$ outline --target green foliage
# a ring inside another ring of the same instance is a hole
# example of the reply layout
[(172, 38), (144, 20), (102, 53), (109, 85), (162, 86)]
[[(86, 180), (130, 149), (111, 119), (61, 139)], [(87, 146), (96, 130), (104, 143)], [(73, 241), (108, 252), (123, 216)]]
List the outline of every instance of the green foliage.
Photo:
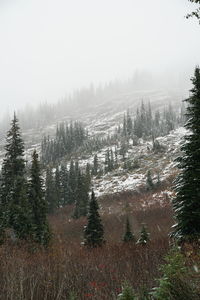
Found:
[(113, 150), (108, 149), (106, 152), (105, 157), (105, 171), (106, 173), (109, 172), (113, 171), (115, 169), (115, 165), (114, 158)]
[(88, 209), (89, 193), (91, 182), (91, 178), (90, 167), (88, 164), (85, 171), (80, 171), (78, 160), (75, 164), (71, 159), (69, 171), (68, 172), (67, 167), (62, 166), (56, 168), (55, 172), (49, 167), (47, 168), (46, 173), (46, 189), (45, 198), (48, 205), (48, 213), (54, 213), (56, 209), (64, 206), (70, 204), (75, 204), (75, 209), (73, 213), (73, 218), (78, 218), (82, 216), (86, 216)]
[(29, 202), (31, 206), (31, 213), (32, 217), (31, 220), (31, 224), (32, 230), (31, 231), (33, 240), (38, 243), (42, 245), (47, 246), (50, 240), (50, 232), (48, 223), (47, 218), (47, 204), (46, 200), (44, 196), (43, 185), (43, 180), (41, 174), (39, 162), (38, 158), (38, 154), (34, 150), (32, 157), (32, 162), (30, 178), (29, 183)]
[[(154, 114), (152, 114), (151, 105), (149, 102), (146, 106), (142, 101), (140, 106), (137, 110), (136, 115), (133, 120), (128, 112), (124, 116), (122, 130), (119, 126), (117, 133), (124, 137), (126, 141), (130, 138), (133, 138), (133, 145), (137, 144), (137, 139), (134, 137), (141, 138), (146, 138), (153, 137), (153, 139), (159, 136), (165, 136), (178, 125), (182, 124), (183, 120), (182, 111), (181, 109), (180, 116), (175, 112), (171, 104), (170, 104), (161, 112), (157, 110)], [(159, 151), (163, 150), (161, 147)]]
[(126, 223), (126, 231), (124, 236), (123, 239), (124, 242), (135, 242), (135, 237), (131, 231), (129, 219), (127, 216)]
[(192, 286), (190, 282), (189, 273), (188, 275), (188, 270), (185, 265), (185, 259), (183, 255), (176, 249), (172, 249), (170, 254), (166, 258), (166, 264), (162, 266), (161, 270), (163, 273), (163, 277), (159, 281), (159, 286), (155, 288), (152, 293), (153, 299), (158, 300), (164, 300), (162, 299), (171, 300), (179, 300), (188, 299), (195, 300), (199, 299), (199, 297)]
[(139, 163), (140, 162), (136, 159), (133, 160), (128, 158), (126, 159), (125, 159), (123, 167), (125, 170), (132, 171), (140, 167)]
[(1, 201), (0, 216), (0, 220), (1, 236), (4, 236), (3, 232), (5, 228), (12, 228), (15, 234), (18, 238), (23, 239), (28, 238), (30, 231), (31, 226), (30, 213), (30, 207), (28, 202), (27, 191), (27, 185), (25, 168), (24, 151), (24, 144), (20, 132), (20, 128), (15, 114), (14, 118), (11, 124), (11, 128), (8, 132), (6, 140), (7, 143), (5, 147), (6, 152), (2, 167), (1, 184), (0, 195)]
[(138, 244), (145, 245), (150, 241), (149, 233), (148, 233), (146, 228), (145, 225), (143, 225), (141, 230), (140, 237), (137, 242)]
[(151, 172), (149, 169), (146, 176), (146, 185), (148, 190), (153, 190), (154, 188), (154, 184), (152, 179)]
[(45, 191), (45, 199), (48, 206), (48, 211), (49, 213), (53, 213), (56, 208), (57, 208), (57, 204), (56, 199), (57, 199), (56, 192), (55, 183), (52, 168), (48, 167), (46, 171)]
[(137, 299), (135, 295), (135, 293), (132, 287), (126, 282), (123, 285), (122, 289), (122, 293), (120, 295), (119, 294), (117, 299), (120, 300), (135, 300)]
[(91, 200), (89, 206), (89, 211), (87, 219), (88, 219), (88, 223), (84, 230), (84, 244), (89, 247), (94, 248), (100, 246), (101, 246), (105, 243), (104, 238), (104, 231), (100, 216), (98, 212), (99, 207), (97, 201), (95, 197), (94, 191), (92, 191)]
[(59, 203), (60, 206), (66, 206), (64, 205), (68, 204), (69, 200), (69, 176), (67, 168), (65, 166), (61, 166), (60, 175), (60, 183), (61, 187), (60, 196), (61, 197)]
[(70, 163), (69, 176), (69, 181), (68, 179), (69, 187), (69, 199), (68, 203), (70, 204), (75, 203), (76, 199), (76, 186), (77, 182), (76, 177), (77, 173), (75, 169), (74, 161), (72, 159)]
[(94, 157), (92, 172), (92, 175), (96, 176), (98, 173), (98, 167), (99, 169), (98, 161), (98, 157), (96, 153)]
[(47, 164), (53, 162), (53, 163), (58, 162), (65, 156), (71, 157), (70, 156), (70, 155), (83, 145), (85, 141), (87, 141), (88, 137), (87, 132), (84, 128), (82, 124), (80, 122), (76, 122), (72, 123), (72, 121), (70, 124), (64, 123), (59, 124), (57, 127), (55, 139), (51, 139), (48, 137), (44, 137), (41, 147), (42, 149), (42, 161)]
[(200, 191), (200, 159), (199, 161), (200, 153), (200, 125), (199, 127), (200, 119), (200, 70), (198, 66), (192, 79), (193, 86), (190, 97), (186, 100), (188, 104), (186, 116), (188, 120), (185, 126), (190, 132), (185, 137), (185, 142), (181, 148), (182, 152), (181, 156), (177, 160), (178, 166), (181, 171), (175, 182), (175, 186), (176, 196), (173, 201), (173, 206), (177, 223), (174, 227), (173, 230), (172, 236), (180, 241), (189, 240), (198, 240), (200, 237), (200, 203), (199, 199)]
[(128, 150), (128, 145), (127, 141), (123, 138), (121, 144), (119, 152), (120, 156), (121, 154), (123, 158), (124, 161), (125, 159), (125, 157)]
[(68, 297), (67, 300), (77, 300), (78, 299), (76, 293), (74, 292), (70, 292)]
[(76, 195), (75, 208), (74, 212), (73, 217), (77, 219), (81, 217), (82, 216), (86, 216), (88, 211), (88, 206), (89, 194), (88, 196), (89, 191), (87, 183), (86, 183), (84, 175), (82, 175), (80, 169), (77, 176), (77, 182)]

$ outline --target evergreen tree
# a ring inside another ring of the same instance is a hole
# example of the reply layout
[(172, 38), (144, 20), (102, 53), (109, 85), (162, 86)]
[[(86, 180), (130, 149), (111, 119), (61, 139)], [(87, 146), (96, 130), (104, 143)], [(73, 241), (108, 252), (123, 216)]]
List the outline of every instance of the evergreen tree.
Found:
[(37, 242), (43, 245), (48, 245), (50, 238), (50, 233), (47, 218), (47, 203), (44, 196), (43, 184), (43, 180), (41, 174), (40, 167), (38, 159), (38, 155), (34, 149), (34, 151), (32, 156), (32, 160), (31, 173), (29, 183), (29, 202), (31, 206), (32, 220), (31, 222), (33, 239)]
[(122, 289), (122, 293), (120, 295), (119, 294), (117, 299), (120, 300), (135, 300), (137, 299), (134, 291), (132, 287), (126, 282), (123, 285)]
[(52, 169), (49, 166), (46, 171), (46, 175), (45, 188), (46, 192), (45, 193), (45, 198), (48, 205), (48, 212), (52, 214), (57, 207), (56, 197), (55, 184), (53, 173)]
[(98, 157), (96, 153), (94, 157), (92, 172), (92, 175), (96, 176), (98, 173), (98, 166), (99, 168), (98, 163)]
[(188, 120), (185, 126), (189, 131), (189, 134), (185, 136), (185, 142), (181, 148), (182, 154), (177, 160), (179, 164), (178, 167), (182, 170), (176, 181), (175, 192), (176, 190), (176, 196), (173, 202), (174, 211), (177, 223), (174, 227), (173, 236), (178, 239), (183, 241), (186, 240), (198, 240), (200, 237), (200, 158), (200, 88), (200, 68), (196, 67), (194, 76), (192, 79), (193, 87), (191, 90), (191, 96), (186, 100), (188, 104), (186, 116)]
[(124, 242), (128, 242), (135, 241), (135, 238), (132, 232), (131, 233), (130, 221), (129, 223), (129, 219), (127, 216), (126, 223), (126, 231), (124, 236), (123, 239)]
[(160, 174), (158, 172), (157, 176), (157, 180), (156, 185), (158, 187), (161, 185)]
[(16, 115), (14, 113), (14, 118), (11, 124), (11, 128), (8, 132), (6, 141), (7, 141), (5, 148), (6, 152), (2, 167), (1, 186), (0, 194), (1, 204), (1, 213), (0, 215), (1, 223), (0, 225), (2, 234), (5, 228), (12, 228), (14, 231), (17, 237), (23, 239), (28, 237), (30, 233), (30, 208), (28, 203), (27, 192), (27, 184), (25, 176), (24, 144), (20, 133), (20, 129)]
[(117, 149), (115, 146), (114, 157), (114, 168), (117, 169), (118, 167), (118, 154)]
[(61, 201), (61, 177), (59, 176), (61, 176), (58, 165), (56, 168), (54, 182), (55, 180), (55, 197), (56, 207), (60, 207)]
[(88, 191), (90, 190), (91, 182), (91, 174), (90, 165), (88, 162), (86, 166), (86, 170), (85, 173), (86, 171), (85, 178), (85, 179)]
[(143, 225), (141, 230), (140, 237), (137, 242), (137, 243), (142, 245), (146, 245), (149, 240), (150, 240), (149, 235), (149, 233), (148, 233), (146, 228), (145, 225)]
[(60, 204), (63, 206), (67, 204), (68, 204), (69, 200), (69, 184), (68, 179), (69, 181), (68, 176), (69, 178), (67, 168), (63, 166), (61, 166), (60, 178), (61, 190), (60, 194), (61, 196), (61, 200)]
[(132, 136), (133, 126), (132, 120), (130, 116), (129, 112), (128, 110), (126, 119), (127, 121), (127, 133), (130, 138), (131, 134)]
[(154, 188), (154, 184), (152, 179), (151, 172), (152, 171), (148, 170), (147, 174), (146, 177), (147, 175), (146, 182), (147, 188), (148, 190), (152, 190)]
[(123, 160), (125, 160), (125, 157), (128, 150), (128, 145), (125, 139), (123, 139), (121, 143), (121, 145), (120, 149), (119, 154), (122, 155)]
[(199, 292), (197, 291), (197, 287), (191, 279), (192, 273), (190, 268), (186, 267), (187, 264), (185, 255), (181, 254), (181, 251), (175, 248), (172, 248), (169, 253), (165, 259), (166, 260), (165, 264), (161, 266), (161, 270), (164, 276), (159, 280), (159, 286), (153, 289), (150, 295), (153, 296), (149, 299), (164, 300), (162, 299), (183, 300), (183, 299), (198, 300), (199, 298)]
[(105, 171), (107, 172), (111, 172), (114, 168), (114, 159), (113, 150), (107, 149), (105, 156)]
[(122, 132), (124, 137), (128, 136), (127, 135), (127, 119), (125, 114), (124, 113), (123, 124), (123, 131)]
[(89, 206), (89, 211), (87, 219), (88, 219), (88, 223), (84, 230), (84, 240), (85, 238), (84, 244), (89, 247), (96, 248), (94, 247), (102, 246), (105, 241), (104, 240), (104, 231), (100, 216), (98, 212), (99, 207), (97, 201), (95, 197), (94, 191), (92, 190), (91, 200)]
[(75, 203), (76, 199), (76, 194), (77, 180), (76, 175), (75, 168), (73, 160), (72, 159), (70, 163), (69, 176), (69, 181), (68, 179), (69, 185), (69, 204)]
[(88, 207), (88, 187), (86, 184), (84, 176), (81, 173), (79, 169), (79, 172), (77, 180), (76, 200), (75, 204), (75, 208), (74, 212), (73, 217), (77, 219), (78, 218), (82, 216), (86, 216), (87, 215)]

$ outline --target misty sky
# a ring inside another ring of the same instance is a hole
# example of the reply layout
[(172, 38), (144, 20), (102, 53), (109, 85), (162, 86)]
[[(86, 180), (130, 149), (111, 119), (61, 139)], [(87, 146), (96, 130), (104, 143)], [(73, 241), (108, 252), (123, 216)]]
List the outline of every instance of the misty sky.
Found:
[(194, 7), (186, 0), (80, 0), (0, 0), (0, 97), (1, 111), (8, 107), (12, 109), (26, 103), (37, 103), (45, 101), (56, 101), (75, 88), (108, 81), (116, 78), (125, 79), (131, 76), (136, 69), (173, 72), (177, 69), (179, 73), (185, 70), (192, 71), (196, 65), (200, 63), (200, 27), (196, 20), (187, 20), (183, 17)]

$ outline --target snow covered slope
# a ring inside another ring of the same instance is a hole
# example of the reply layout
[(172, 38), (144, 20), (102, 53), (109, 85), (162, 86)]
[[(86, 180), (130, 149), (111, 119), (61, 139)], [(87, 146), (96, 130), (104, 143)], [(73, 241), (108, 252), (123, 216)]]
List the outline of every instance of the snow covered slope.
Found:
[[(150, 91), (138, 91), (131, 93), (120, 95), (112, 99), (102, 99), (101, 104), (96, 104), (88, 110), (78, 109), (71, 114), (66, 113), (66, 117), (53, 122), (49, 121), (49, 125), (42, 128), (35, 128), (23, 132), (23, 138), (25, 141), (25, 153), (27, 161), (30, 161), (31, 155), (35, 148), (40, 154), (41, 148), (41, 140), (44, 135), (50, 135), (52, 138), (55, 134), (57, 122), (76, 120), (82, 121), (89, 132), (90, 136), (94, 136), (99, 135), (103, 136), (112, 133), (118, 125), (122, 122), (124, 113), (128, 108), (133, 116), (142, 99), (145, 102), (151, 101), (152, 110), (157, 109), (161, 109), (170, 102), (178, 106), (181, 98), (180, 93), (176, 92), (172, 93), (168, 93), (161, 91)], [(175, 167), (174, 159), (178, 155), (182, 138), (186, 132), (183, 128), (179, 128), (166, 136), (157, 138), (159, 142), (163, 147), (164, 151), (157, 153), (153, 152), (151, 142), (140, 139), (138, 146), (133, 146), (130, 139), (128, 154), (128, 160), (137, 160), (139, 164), (138, 168), (131, 171), (124, 170), (122, 164), (122, 158), (119, 154), (119, 168), (103, 176), (93, 178), (93, 186), (98, 196), (113, 193), (115, 193), (126, 190), (133, 190), (146, 182), (146, 174), (149, 169), (151, 171), (155, 182), (159, 173), (161, 181), (165, 179), (172, 173), (177, 171)], [(92, 165), (93, 161), (94, 153), (85, 159), (79, 157), (81, 167), (85, 167), (88, 162)], [(0, 142), (0, 165), (4, 156), (5, 137), (1, 137)], [(106, 147), (97, 153), (99, 162), (104, 166)], [(120, 146), (116, 146), (118, 152)]]

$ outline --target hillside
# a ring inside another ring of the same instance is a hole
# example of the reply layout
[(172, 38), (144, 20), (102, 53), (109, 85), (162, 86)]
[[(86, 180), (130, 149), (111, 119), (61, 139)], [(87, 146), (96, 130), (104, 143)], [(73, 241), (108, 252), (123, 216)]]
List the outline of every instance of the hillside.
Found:
[[(173, 105), (174, 110), (178, 112), (180, 109), (180, 102), (181, 96), (179, 91), (168, 92), (152, 90), (146, 90), (144, 91), (138, 90), (134, 92), (124, 93), (114, 97), (109, 97), (108, 95), (102, 96), (101, 101), (92, 103), (91, 101), (85, 105), (75, 106), (71, 111), (62, 112), (63, 117), (58, 116), (54, 119), (49, 118), (48, 123), (44, 126), (40, 126), (32, 129), (22, 130), (23, 138), (25, 142), (25, 152), (26, 160), (30, 162), (31, 154), (35, 148), (41, 154), (41, 139), (45, 136), (55, 137), (56, 127), (62, 122), (69, 122), (74, 120), (78, 120), (82, 123), (89, 134), (90, 138), (97, 137), (103, 138), (115, 133), (117, 126), (123, 123), (123, 118), (128, 109), (132, 117), (136, 116), (136, 111), (141, 104), (142, 100), (146, 105), (150, 101), (153, 114), (157, 110), (161, 111), (169, 105)], [(128, 145), (127, 159), (131, 161), (137, 160), (139, 164), (138, 169), (128, 172), (123, 169), (122, 155), (119, 154), (119, 159), (121, 162), (118, 169), (100, 178), (94, 178), (93, 183), (95, 189), (98, 195), (120, 192), (124, 190), (135, 189), (140, 185), (145, 183), (145, 176), (148, 169), (152, 170), (155, 181), (158, 174), (161, 180), (165, 179), (175, 171), (173, 160), (177, 156), (182, 137), (186, 131), (180, 129), (176, 129), (166, 136), (156, 138), (163, 147), (163, 151), (156, 153), (152, 149), (152, 139), (145, 140), (139, 139), (137, 146), (133, 146), (133, 140), (129, 139)], [(80, 166), (84, 168), (88, 162), (92, 165), (94, 155), (98, 154), (99, 163), (103, 165), (107, 149), (115, 149), (120, 153), (120, 141), (115, 141), (111, 145), (91, 153), (75, 154), (74, 159), (79, 161)], [(1, 163), (4, 155), (5, 133), (0, 140), (0, 161)], [(68, 164), (65, 158), (62, 164)], [(23, 121), (26, 115), (21, 115)]]

